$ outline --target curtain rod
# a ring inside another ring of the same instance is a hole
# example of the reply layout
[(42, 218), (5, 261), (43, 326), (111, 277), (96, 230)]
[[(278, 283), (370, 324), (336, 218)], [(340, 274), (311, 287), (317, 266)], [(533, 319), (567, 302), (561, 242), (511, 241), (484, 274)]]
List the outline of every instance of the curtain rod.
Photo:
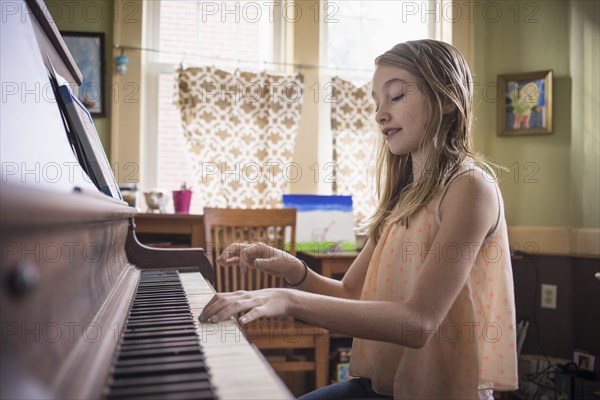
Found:
[(262, 61), (237, 59), (223, 58), (217, 56), (213, 57), (204, 56), (196, 53), (180, 52), (132, 46), (116, 44), (112, 48), (124, 50), (130, 50), (145, 51), (157, 53), (181, 55), (182, 58), (188, 56), (212, 60), (236, 62), (237, 64), (244, 63), (262, 64), (267, 65), (267, 64), (285, 66), (291, 66), (300, 69), (319, 69), (340, 70), (344, 70), (366, 72), (373, 72), (373, 69), (363, 69), (347, 67), (339, 67), (314, 64), (300, 64), (284, 62), (270, 61)]

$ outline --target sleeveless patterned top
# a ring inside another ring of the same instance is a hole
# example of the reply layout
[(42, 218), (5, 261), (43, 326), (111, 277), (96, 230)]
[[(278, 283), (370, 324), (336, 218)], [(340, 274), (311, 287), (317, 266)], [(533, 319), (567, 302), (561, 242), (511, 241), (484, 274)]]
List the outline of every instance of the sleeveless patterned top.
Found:
[[(416, 349), (390, 343), (355, 338), (351, 352), (350, 375), (371, 378), (374, 391), (400, 399), (476, 399), (482, 395), (489, 396), (492, 390), (516, 390), (518, 381), (515, 330), (515, 316), (514, 293), (509, 245), (502, 201), (497, 188), (500, 211), (496, 226), (487, 236), (476, 257), (468, 278), (446, 317), (424, 347)], [(450, 260), (457, 256), (458, 247), (442, 249), (432, 244), (440, 225), (439, 206), (445, 190), (428, 205), (411, 217), (408, 226), (397, 223), (387, 225), (377, 245), (369, 264), (361, 300), (403, 302), (411, 296), (413, 284), (418, 278), (420, 269), (426, 257), (442, 257)], [(407, 324), (407, 334), (411, 327)]]

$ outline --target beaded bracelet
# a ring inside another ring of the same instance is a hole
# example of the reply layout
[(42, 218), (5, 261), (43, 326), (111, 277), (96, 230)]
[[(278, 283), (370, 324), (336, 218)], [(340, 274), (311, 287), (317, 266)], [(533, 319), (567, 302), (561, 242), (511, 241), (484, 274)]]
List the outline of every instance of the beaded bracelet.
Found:
[(304, 266), (305, 267), (304, 274), (301, 280), (298, 282), (294, 284), (290, 284), (286, 278), (286, 282), (289, 287), (296, 287), (302, 284), (306, 279), (308, 275), (308, 265), (302, 260), (300, 260)]

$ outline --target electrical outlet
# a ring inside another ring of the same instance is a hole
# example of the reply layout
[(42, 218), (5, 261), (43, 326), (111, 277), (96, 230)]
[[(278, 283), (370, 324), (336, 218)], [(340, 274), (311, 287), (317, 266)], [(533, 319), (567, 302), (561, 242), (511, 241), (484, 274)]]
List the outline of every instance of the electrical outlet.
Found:
[(556, 309), (557, 299), (557, 285), (547, 284), (541, 284), (541, 308)]

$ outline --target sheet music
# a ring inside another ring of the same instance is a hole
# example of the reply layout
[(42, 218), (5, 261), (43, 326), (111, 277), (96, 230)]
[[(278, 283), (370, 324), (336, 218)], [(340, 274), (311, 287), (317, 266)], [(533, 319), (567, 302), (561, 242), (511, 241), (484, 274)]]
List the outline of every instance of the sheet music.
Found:
[(74, 140), (78, 142), (78, 147), (82, 150), (83, 166), (94, 183), (103, 193), (114, 198), (122, 199), (120, 192), (97, 132), (90, 113), (77, 97), (73, 93), (66, 80), (56, 72), (52, 66), (50, 71), (52, 76), (57, 81), (58, 89), (57, 87), (60, 107), (62, 110)]
[[(16, 13), (12, 15), (3, 15), (0, 34), (0, 76), (2, 84), (2, 97), (0, 105), (0, 145), (1, 183), (33, 185), (53, 191), (70, 192), (76, 187), (94, 191), (98, 190), (81, 167), (70, 146), (43, 60), (39, 51), (31, 20), (33, 14)], [(25, 4), (21, 1), (20, 10), (26, 9)]]

